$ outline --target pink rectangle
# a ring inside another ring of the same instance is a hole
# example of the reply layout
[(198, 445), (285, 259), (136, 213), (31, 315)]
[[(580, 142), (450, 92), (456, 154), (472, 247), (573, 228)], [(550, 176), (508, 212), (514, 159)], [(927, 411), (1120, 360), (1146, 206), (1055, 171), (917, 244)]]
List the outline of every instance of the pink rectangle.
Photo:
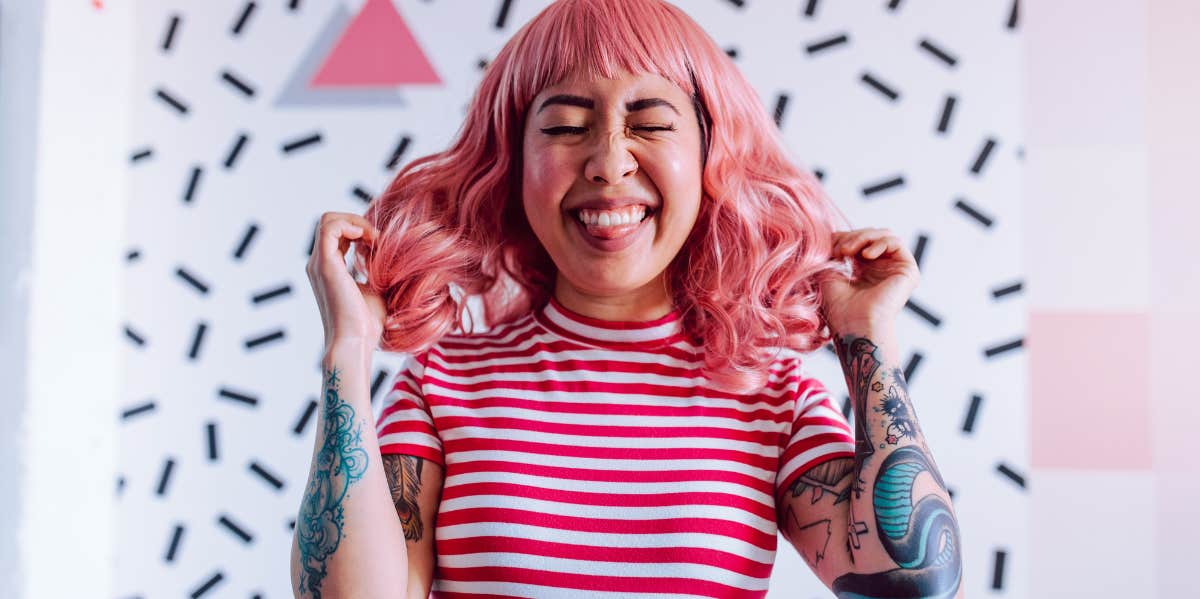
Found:
[(1036, 468), (1110, 469), (1150, 469), (1152, 462), (1149, 358), (1150, 354), (1149, 318), (1143, 313), (1032, 312), (1030, 316), (1029, 333), (1032, 435), (1032, 465)]

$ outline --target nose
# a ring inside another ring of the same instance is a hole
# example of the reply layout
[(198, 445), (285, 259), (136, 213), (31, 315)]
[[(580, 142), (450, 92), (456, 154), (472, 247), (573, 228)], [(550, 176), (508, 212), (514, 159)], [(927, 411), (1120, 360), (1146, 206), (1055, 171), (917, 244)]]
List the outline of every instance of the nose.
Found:
[(625, 128), (602, 136), (596, 144), (585, 166), (585, 177), (591, 182), (612, 184), (626, 177), (632, 176), (637, 170), (638, 164), (628, 147), (629, 140), (625, 137)]

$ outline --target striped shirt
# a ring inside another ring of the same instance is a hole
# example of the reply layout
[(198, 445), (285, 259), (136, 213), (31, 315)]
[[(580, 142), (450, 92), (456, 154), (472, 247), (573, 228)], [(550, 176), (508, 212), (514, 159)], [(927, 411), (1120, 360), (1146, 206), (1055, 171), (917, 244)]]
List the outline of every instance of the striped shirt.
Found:
[(381, 405), (376, 427), (382, 453), (418, 456), (445, 466), (445, 480), (434, 533), (437, 562), (432, 596), (611, 597), (764, 597), (777, 548), (775, 498), (807, 469), (829, 459), (854, 456), (853, 433), (819, 381), (806, 375), (798, 353), (784, 353), (772, 363), (767, 384), (755, 393), (737, 395), (714, 389), (701, 374), (701, 350), (685, 336), (679, 311), (646, 323), (604, 321), (576, 314), (552, 299), (546, 306), (485, 334), (446, 336), (427, 350), (408, 357)]

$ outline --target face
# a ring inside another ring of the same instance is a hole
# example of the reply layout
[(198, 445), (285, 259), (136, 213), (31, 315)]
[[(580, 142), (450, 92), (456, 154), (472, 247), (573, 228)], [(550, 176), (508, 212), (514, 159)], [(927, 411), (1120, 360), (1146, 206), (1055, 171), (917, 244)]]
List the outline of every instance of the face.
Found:
[(532, 103), (524, 129), (522, 195), (524, 210), (532, 229), (558, 268), (557, 285), (570, 285), (574, 292), (597, 297), (615, 297), (663, 287), (664, 271), (685, 242), (697, 218), (702, 194), (700, 128), (688, 93), (658, 75), (621, 73), (616, 79), (589, 79), (573, 78), (543, 90)]

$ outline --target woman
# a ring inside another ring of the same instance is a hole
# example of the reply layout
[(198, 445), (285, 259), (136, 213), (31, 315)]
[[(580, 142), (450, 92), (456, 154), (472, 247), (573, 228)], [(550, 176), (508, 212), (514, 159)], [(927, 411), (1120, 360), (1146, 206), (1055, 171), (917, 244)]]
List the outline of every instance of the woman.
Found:
[[(919, 279), (915, 260), (894, 235), (883, 229), (839, 230), (845, 221), (810, 173), (795, 167), (752, 88), (713, 41), (683, 12), (659, 0), (564, 0), (551, 5), (514, 35), (487, 69), (455, 144), (406, 166), (363, 216), (330, 212), (323, 217), (308, 270), (326, 331), (324, 398), (308, 486), (300, 511), (292, 553), (292, 588), (302, 597), (446, 596), (764, 596), (774, 558), (778, 529), (838, 597), (953, 597), (960, 593), (959, 535), (949, 498), (917, 424), (900, 367), (893, 322)], [(802, 356), (833, 340), (856, 410), (854, 435), (819, 381), (806, 374)], [(410, 353), (372, 428), (367, 373), (374, 348)], [(352, 241), (367, 282), (360, 284), (346, 270), (344, 256)]]

